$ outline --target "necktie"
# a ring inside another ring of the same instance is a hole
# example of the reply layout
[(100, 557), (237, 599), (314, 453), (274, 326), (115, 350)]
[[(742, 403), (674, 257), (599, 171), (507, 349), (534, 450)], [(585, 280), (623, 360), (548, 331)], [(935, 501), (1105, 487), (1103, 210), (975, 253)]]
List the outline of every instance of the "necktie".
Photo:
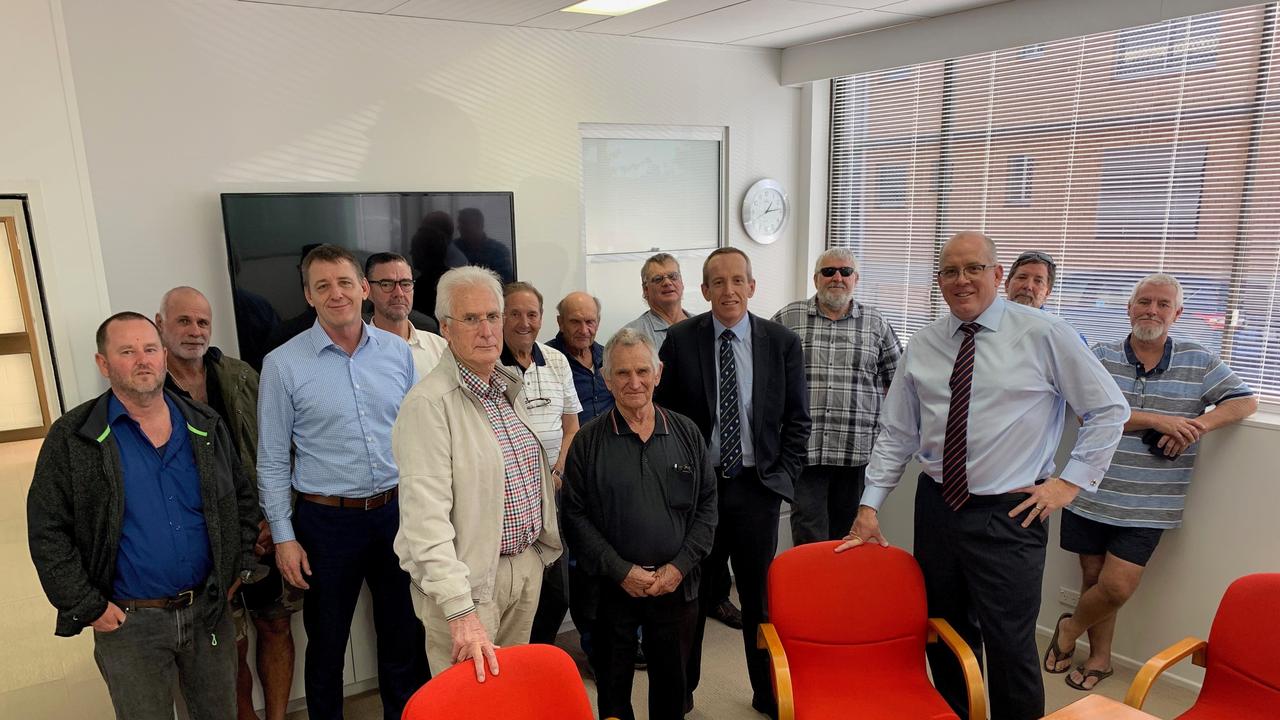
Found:
[(975, 351), (975, 334), (980, 326), (974, 323), (964, 323), (960, 328), (965, 336), (958, 351), (950, 379), (951, 396), (944, 442), (942, 492), (944, 502), (954, 510), (958, 510), (968, 501), (969, 489), (967, 481), (967, 424)]
[(734, 477), (742, 470), (742, 454), (739, 409), (739, 398), (736, 368), (732, 344), (735, 338), (732, 330), (726, 329), (720, 336), (719, 359), (719, 390), (720, 464), (722, 474), (727, 477)]

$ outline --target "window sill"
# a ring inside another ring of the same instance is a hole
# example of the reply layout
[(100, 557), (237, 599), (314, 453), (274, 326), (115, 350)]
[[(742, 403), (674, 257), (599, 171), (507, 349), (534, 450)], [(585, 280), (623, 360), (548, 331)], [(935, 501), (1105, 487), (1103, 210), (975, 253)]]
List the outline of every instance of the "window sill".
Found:
[(1261, 403), (1257, 411), (1252, 415), (1240, 421), (1241, 425), (1273, 430), (1280, 430), (1280, 405), (1273, 403)]

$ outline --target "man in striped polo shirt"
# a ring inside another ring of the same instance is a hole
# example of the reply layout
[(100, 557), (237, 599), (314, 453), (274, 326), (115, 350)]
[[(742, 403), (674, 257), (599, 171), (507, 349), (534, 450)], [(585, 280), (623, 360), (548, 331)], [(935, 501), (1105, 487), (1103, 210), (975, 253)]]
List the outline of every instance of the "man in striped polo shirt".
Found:
[[(1133, 593), (1164, 529), (1180, 527), (1187, 486), (1190, 482), (1199, 438), (1208, 432), (1239, 421), (1256, 411), (1258, 401), (1250, 388), (1215, 355), (1198, 344), (1169, 338), (1169, 328), (1183, 312), (1180, 282), (1168, 274), (1151, 274), (1138, 282), (1128, 303), (1131, 333), (1123, 341), (1095, 344), (1093, 351), (1113, 377), (1131, 406), (1131, 415), (1113, 460), (1096, 494), (1078, 495), (1062, 518), (1061, 547), (1079, 554), (1083, 577), (1080, 600), (1074, 614), (1061, 616), (1044, 660), (1046, 672), (1069, 673), (1065, 682), (1076, 689), (1091, 690), (1112, 673), (1111, 648), (1117, 612)], [(1090, 642), (1090, 657), (1081, 665), (1072, 670), (1072, 657), (1076, 640), (1087, 631)]]

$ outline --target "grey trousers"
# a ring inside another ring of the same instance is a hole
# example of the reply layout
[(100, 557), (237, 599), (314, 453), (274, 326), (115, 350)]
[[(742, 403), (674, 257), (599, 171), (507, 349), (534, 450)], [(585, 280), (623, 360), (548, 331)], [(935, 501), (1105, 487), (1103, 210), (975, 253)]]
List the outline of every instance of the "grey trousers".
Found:
[(841, 539), (850, 529), (857, 512), (864, 485), (865, 465), (846, 466), (812, 465), (804, 468), (800, 477), (794, 484), (794, 498), (790, 520), (793, 544), (798, 545), (809, 543)]
[(198, 623), (210, 600), (205, 593), (190, 607), (182, 610), (142, 609), (130, 612), (122, 626), (113, 632), (94, 632), (96, 662), (106, 682), (118, 720), (170, 720), (174, 717), (175, 685), (181, 690), (191, 720), (233, 720), (236, 716), (236, 669), (235, 630), (230, 610), (225, 611), (212, 636)]

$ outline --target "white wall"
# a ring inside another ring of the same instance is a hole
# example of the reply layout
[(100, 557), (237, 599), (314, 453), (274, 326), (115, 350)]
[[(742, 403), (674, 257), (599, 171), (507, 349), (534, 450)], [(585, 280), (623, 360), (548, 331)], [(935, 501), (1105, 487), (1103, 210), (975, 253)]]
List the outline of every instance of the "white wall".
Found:
[(97, 245), (97, 232), (84, 164), (75, 99), (66, 58), (58, 0), (5, 0), (0, 28), (0, 66), (3, 70), (0, 121), (0, 194), (26, 194), (31, 211), (33, 241), (41, 261), (56, 358), (69, 407), (101, 390), (101, 380), (92, 362), (95, 326), (107, 315), (108, 302)]
[[(800, 91), (778, 85), (778, 52), (325, 11), (222, 0), (65, 0), (67, 29), (112, 306), (152, 312), (164, 288), (183, 283), (207, 290), (215, 309), (215, 343), (235, 348), (218, 193), (230, 191), (509, 190), (515, 193), (519, 271), (553, 299), (584, 283), (579, 204), (581, 122), (728, 126), (728, 242), (751, 252), (760, 280), (754, 309), (767, 316), (794, 296), (795, 233), (770, 247), (748, 241), (737, 219), (742, 193), (758, 177), (773, 176), (794, 189), (799, 179), (796, 148)], [(618, 290), (638, 295), (638, 283)]]

